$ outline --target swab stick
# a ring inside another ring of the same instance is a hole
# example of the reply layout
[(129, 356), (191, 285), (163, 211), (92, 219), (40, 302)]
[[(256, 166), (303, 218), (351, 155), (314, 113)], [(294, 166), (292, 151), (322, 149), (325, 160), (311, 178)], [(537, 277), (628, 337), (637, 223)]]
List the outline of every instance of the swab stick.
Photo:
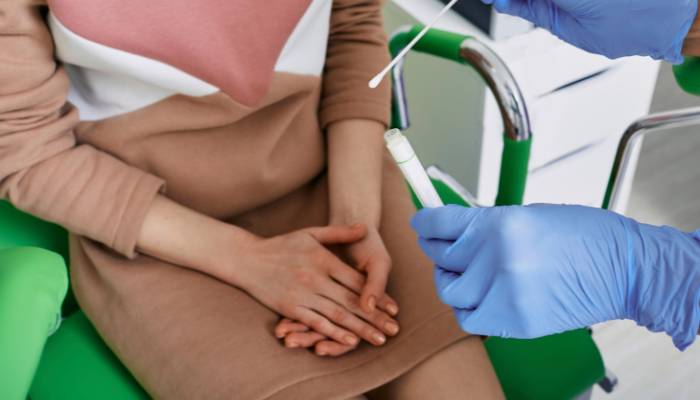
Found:
[(448, 3), (434, 19), (427, 25), (424, 28), (384, 69), (369, 82), (369, 86), (372, 90), (379, 86), (386, 75), (415, 45), (438, 21), (447, 11), (451, 9), (458, 0), (453, 0)]

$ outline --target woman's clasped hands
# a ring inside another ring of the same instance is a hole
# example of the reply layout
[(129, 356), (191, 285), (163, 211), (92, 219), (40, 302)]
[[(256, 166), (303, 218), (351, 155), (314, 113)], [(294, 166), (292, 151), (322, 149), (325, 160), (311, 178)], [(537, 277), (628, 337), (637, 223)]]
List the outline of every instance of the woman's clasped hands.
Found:
[(377, 229), (368, 229), (363, 223), (350, 226), (343, 225), (308, 228), (270, 238), (255, 238), (246, 244), (246, 250), (240, 253), (248, 260), (238, 260), (250, 266), (237, 274), (236, 284), (283, 317), (275, 329), (275, 334), (289, 348), (312, 348), (318, 356), (339, 356), (356, 348), (362, 340), (379, 347), (399, 332), (399, 324), (394, 318), (398, 313), (398, 304), (384, 292), (391, 267), (391, 260)]

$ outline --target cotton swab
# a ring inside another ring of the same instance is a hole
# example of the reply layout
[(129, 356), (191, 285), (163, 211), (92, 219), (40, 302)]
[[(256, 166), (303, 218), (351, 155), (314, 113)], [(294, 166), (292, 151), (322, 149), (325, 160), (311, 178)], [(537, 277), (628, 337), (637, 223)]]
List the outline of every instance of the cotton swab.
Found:
[(386, 75), (415, 45), (438, 21), (447, 11), (451, 9), (458, 0), (453, 0), (448, 3), (434, 19), (427, 25), (424, 28), (392, 61), (388, 66), (377, 75), (369, 82), (369, 86), (372, 90), (379, 86)]

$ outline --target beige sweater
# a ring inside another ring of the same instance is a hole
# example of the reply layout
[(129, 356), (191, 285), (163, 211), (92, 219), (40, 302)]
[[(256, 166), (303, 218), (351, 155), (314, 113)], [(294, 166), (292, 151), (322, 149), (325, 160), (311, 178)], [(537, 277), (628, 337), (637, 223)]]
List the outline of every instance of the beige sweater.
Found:
[(389, 60), (381, 22), (381, 0), (270, 0), (201, 1), (196, 8), (182, 1), (154, 0), (145, 3), (137, 0), (0, 0), (0, 194), (18, 208), (108, 246), (127, 257), (133, 257), (139, 228), (154, 196), (161, 190), (179, 203), (218, 218), (229, 217), (277, 199), (318, 175), (325, 166), (323, 128), (342, 119), (361, 118), (388, 123), (389, 94), (387, 85), (371, 92), (366, 82)]

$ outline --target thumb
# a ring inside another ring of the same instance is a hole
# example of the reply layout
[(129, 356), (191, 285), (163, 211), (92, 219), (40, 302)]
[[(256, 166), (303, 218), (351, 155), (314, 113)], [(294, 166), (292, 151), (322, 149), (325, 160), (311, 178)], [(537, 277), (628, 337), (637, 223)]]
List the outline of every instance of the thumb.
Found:
[(367, 275), (366, 282), (361, 295), (361, 304), (363, 309), (367, 312), (373, 312), (376, 308), (378, 299), (382, 299), (385, 295), (386, 288), (391, 267), (391, 259), (388, 257), (379, 257), (370, 261), (365, 267)]
[(307, 228), (302, 231), (309, 234), (320, 243), (325, 245), (353, 243), (362, 239), (367, 235), (367, 227), (363, 224), (356, 224), (351, 226), (343, 225)]

